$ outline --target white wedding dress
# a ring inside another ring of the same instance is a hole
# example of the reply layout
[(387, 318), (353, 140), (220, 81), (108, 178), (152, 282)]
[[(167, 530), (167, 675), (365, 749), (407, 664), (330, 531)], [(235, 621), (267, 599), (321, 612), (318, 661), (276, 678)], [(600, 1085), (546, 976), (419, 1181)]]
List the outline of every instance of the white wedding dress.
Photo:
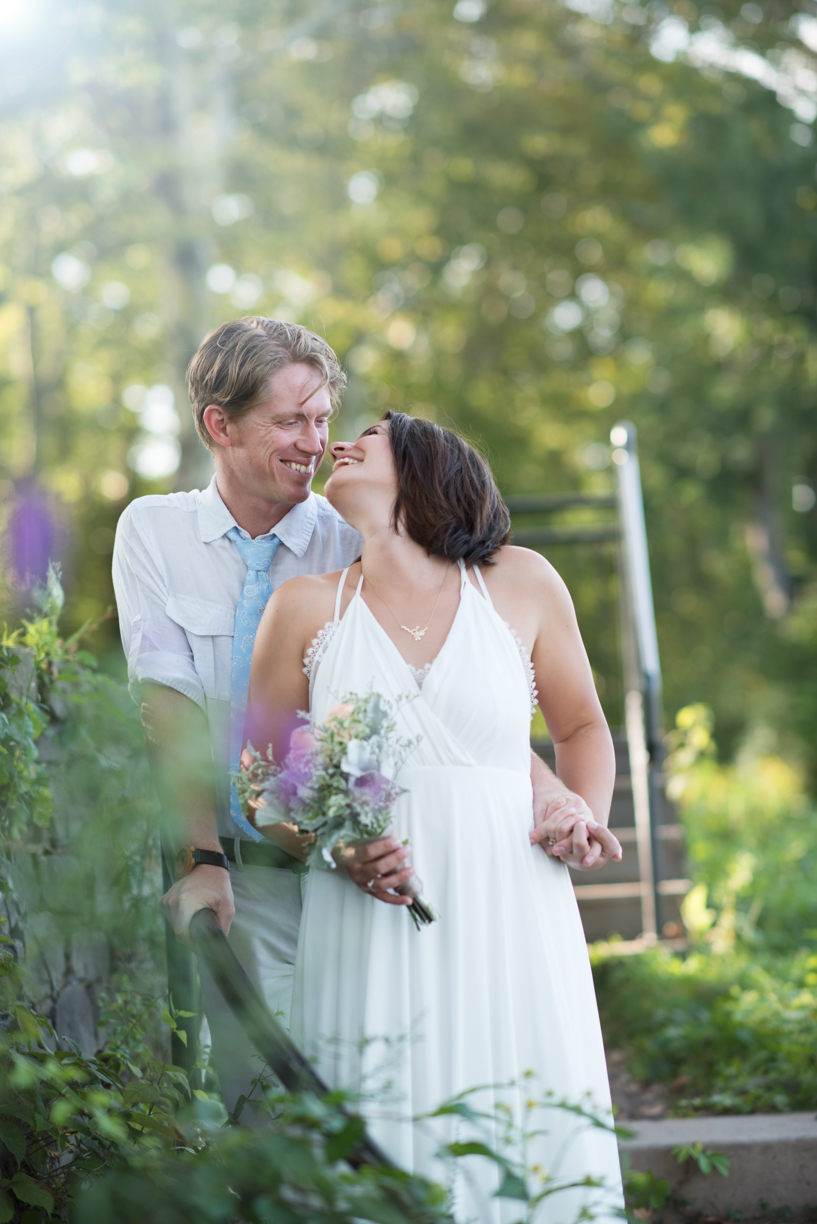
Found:
[(293, 1033), (330, 1085), (360, 1093), (371, 1135), (399, 1165), (452, 1185), (457, 1220), (494, 1224), (520, 1219), (521, 1203), (493, 1197), (499, 1181), (495, 1165), (480, 1155), (444, 1165), (435, 1155), (442, 1142), (503, 1141), (501, 1128), (452, 1113), (432, 1122), (409, 1120), (472, 1088), (481, 1090), (466, 1100), (478, 1111), (502, 1102), (511, 1123), (548, 1132), (528, 1142), (527, 1161), (541, 1172), (571, 1183), (590, 1175), (604, 1180), (604, 1189), (569, 1189), (548, 1199), (535, 1220), (569, 1224), (586, 1205), (602, 1220), (618, 1218), (621, 1188), (616, 1138), (555, 1106), (526, 1117), (527, 1101), (544, 1096), (590, 1107), (611, 1121), (605, 1060), (587, 949), (567, 867), (529, 844), (532, 815), (529, 733), (534, 672), (519, 640), (494, 609), (478, 567), (472, 570), (480, 590), (461, 566), (460, 605), (448, 636), (432, 665), (417, 673), (402, 657), (357, 591), (340, 620), (341, 576), (334, 618), (318, 636), (306, 661), (312, 716), (321, 722), (346, 694), (376, 691), (399, 705), (398, 733), (420, 741), (397, 778), (406, 791), (397, 802), (394, 825), (400, 838), (409, 837), (424, 896), (439, 913), (439, 921), (417, 932), (407, 911), (369, 897), (340, 872), (312, 870), (307, 879), (293, 995)]

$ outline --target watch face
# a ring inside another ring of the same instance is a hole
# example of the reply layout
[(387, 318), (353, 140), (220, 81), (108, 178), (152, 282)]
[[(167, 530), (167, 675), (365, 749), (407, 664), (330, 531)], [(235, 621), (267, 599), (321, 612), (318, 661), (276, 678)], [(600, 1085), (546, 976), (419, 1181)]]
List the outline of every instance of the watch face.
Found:
[(183, 847), (177, 854), (174, 863), (174, 872), (176, 879), (181, 879), (192, 871), (194, 864), (194, 856), (192, 850), (188, 847)]

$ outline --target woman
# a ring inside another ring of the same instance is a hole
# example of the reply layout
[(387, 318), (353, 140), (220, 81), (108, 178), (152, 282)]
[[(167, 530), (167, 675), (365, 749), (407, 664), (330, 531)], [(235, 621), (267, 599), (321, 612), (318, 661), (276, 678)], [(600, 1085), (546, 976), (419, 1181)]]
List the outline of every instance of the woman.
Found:
[[(426, 421), (390, 413), (351, 444), (335, 443), (326, 497), (365, 539), (361, 560), (340, 574), (296, 578), (280, 587), (268, 604), (256, 639), (250, 691), (252, 743), (271, 743), (277, 761), (285, 757), (299, 708), (321, 721), (348, 692), (378, 691), (398, 705), (398, 733), (419, 742), (401, 771), (394, 840), (367, 895), (341, 871), (310, 871), (306, 888), (293, 1001), (293, 1031), (331, 1085), (361, 1092), (372, 1135), (402, 1166), (440, 1178), (435, 1154), (442, 1142), (473, 1139), (487, 1125), (492, 1143), (501, 1142), (501, 1129), (457, 1115), (411, 1124), (406, 1119), (434, 1110), (443, 1100), (476, 1087), (473, 1108), (490, 1111), (499, 1103), (514, 1124), (545, 1130), (528, 1148), (530, 1163), (569, 1182), (593, 1174), (606, 1180), (607, 1192), (583, 1189), (556, 1195), (540, 1219), (566, 1220), (585, 1205), (612, 1219), (621, 1196), (615, 1138), (555, 1107), (525, 1123), (525, 1099), (538, 1093), (592, 1105), (611, 1117), (605, 1063), (585, 942), (567, 868), (541, 851), (532, 822), (528, 724), (537, 696), (556, 746), (558, 774), (581, 797), (600, 825), (606, 824), (615, 771), (614, 753), (569, 596), (552, 567), (537, 553), (507, 545), (509, 518), (485, 462), (457, 436)], [(483, 1157), (468, 1157), (453, 1187), (457, 1218), (496, 1222), (518, 1218), (520, 1205), (497, 1197), (495, 1168)], [(417, 933), (402, 907), (410, 900), (391, 891), (412, 873), (400, 843), (406, 838), (439, 921)], [(559, 836), (566, 853), (592, 835), (595, 822), (576, 818)], [(263, 831), (297, 849), (294, 833), (275, 825)], [(536, 1078), (512, 1087), (528, 1071)]]

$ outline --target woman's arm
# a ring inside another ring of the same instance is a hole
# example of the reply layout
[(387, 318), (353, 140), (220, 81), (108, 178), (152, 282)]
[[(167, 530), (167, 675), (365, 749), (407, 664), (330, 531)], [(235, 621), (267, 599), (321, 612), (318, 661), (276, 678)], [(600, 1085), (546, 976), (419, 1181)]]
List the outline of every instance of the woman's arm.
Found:
[(308, 708), (309, 682), (303, 671), (303, 658), (320, 621), (325, 584), (312, 577), (297, 577), (283, 584), (270, 598), (260, 622), (253, 649), (244, 736), (244, 741), (263, 754), (271, 747), (275, 761), (282, 764), (288, 753), (291, 734), (298, 724), (297, 711)]
[[(309, 682), (303, 671), (303, 660), (307, 649), (319, 626), (325, 623), (327, 607), (331, 605), (331, 592), (323, 577), (302, 576), (289, 580), (274, 593), (266, 606), (257, 633), (253, 651), (244, 735), (245, 752), (241, 764), (248, 765), (247, 744), (264, 756), (270, 748), (274, 760), (281, 765), (289, 752), (292, 733), (299, 724), (298, 711), (308, 709)], [(258, 829), (266, 837), (297, 858), (306, 858), (304, 840), (290, 823), (279, 823)], [(248, 818), (254, 823), (252, 810)]]
[(538, 554), (526, 549), (503, 548), (497, 567), (495, 602), (523, 639), (532, 643), (531, 654), (541, 708), (556, 750), (556, 772), (562, 785), (584, 802), (572, 803), (566, 798), (563, 807), (571, 807), (570, 845), (565, 819), (561, 821), (556, 807), (546, 827), (540, 822), (531, 840), (545, 841), (553, 823), (554, 835), (566, 841), (566, 853), (560, 856), (580, 867), (596, 867), (621, 853), (617, 841), (606, 829), (615, 776), (615, 754), (610, 734), (596, 691), (593, 677), (568, 591), (553, 567)]

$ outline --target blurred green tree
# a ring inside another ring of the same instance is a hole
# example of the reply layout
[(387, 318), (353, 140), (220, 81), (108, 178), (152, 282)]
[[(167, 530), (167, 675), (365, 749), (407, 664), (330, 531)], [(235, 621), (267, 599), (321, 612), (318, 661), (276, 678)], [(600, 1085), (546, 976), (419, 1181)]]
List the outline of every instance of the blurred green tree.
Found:
[[(407, 407), (456, 424), (484, 444), (505, 493), (609, 487), (608, 429), (622, 415), (638, 424), (668, 706), (704, 699), (714, 707), (725, 748), (758, 718), (811, 739), (817, 660), (804, 588), (813, 580), (815, 448), (810, 405), (817, 363), (814, 329), (815, 186), (812, 123), (817, 112), (815, 17), (794, 4), (640, 4), (593, 0), (546, 5), (537, 0), (280, 3), (273, 10), (249, 0), (215, 7), (172, 0), (131, 10), (108, 0), (82, 9), (73, 40), (54, 61), (20, 75), (3, 52), (0, 124), (4, 188), (0, 322), (9, 355), (0, 363), (0, 437), (7, 518), (24, 478), (34, 478), (65, 508), (72, 617), (97, 616), (111, 599), (108, 571), (116, 516), (131, 495), (202, 484), (209, 464), (189, 425), (183, 383), (184, 365), (207, 328), (239, 313), (265, 313), (296, 319), (326, 334), (349, 367), (350, 385), (337, 431), (355, 431), (387, 407)], [(609, 716), (619, 722), (612, 558), (602, 546), (580, 557), (551, 554), (574, 590)]]

